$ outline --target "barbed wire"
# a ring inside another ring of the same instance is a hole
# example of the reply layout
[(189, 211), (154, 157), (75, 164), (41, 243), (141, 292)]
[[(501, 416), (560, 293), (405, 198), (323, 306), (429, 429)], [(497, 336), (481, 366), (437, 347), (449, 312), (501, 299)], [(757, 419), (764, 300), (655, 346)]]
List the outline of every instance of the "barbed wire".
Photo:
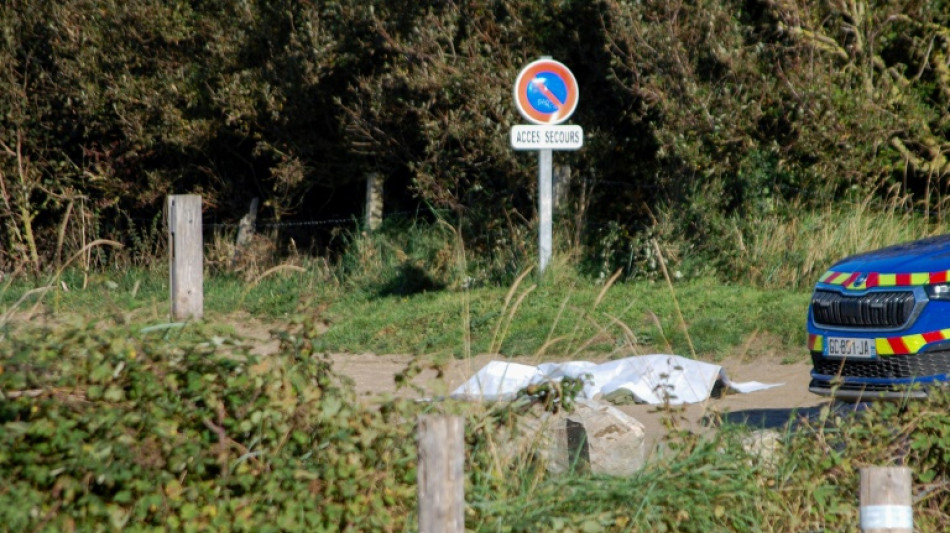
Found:
[[(254, 224), (255, 228), (272, 228), (295, 227), (324, 226), (334, 225), (339, 226), (350, 224), (355, 224), (359, 222), (356, 218), (336, 218), (332, 219), (280, 222), (263, 222)], [(212, 223), (205, 226), (215, 229), (219, 229), (236, 228), (240, 227), (240, 223)]]

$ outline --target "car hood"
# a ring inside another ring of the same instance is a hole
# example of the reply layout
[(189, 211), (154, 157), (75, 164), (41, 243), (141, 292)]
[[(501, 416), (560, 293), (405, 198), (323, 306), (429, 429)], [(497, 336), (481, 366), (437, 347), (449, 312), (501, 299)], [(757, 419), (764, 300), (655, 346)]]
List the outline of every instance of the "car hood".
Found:
[(896, 245), (848, 257), (834, 264), (830, 270), (843, 272), (879, 273), (883, 274), (898, 273), (930, 273), (950, 270), (950, 234), (947, 234)]

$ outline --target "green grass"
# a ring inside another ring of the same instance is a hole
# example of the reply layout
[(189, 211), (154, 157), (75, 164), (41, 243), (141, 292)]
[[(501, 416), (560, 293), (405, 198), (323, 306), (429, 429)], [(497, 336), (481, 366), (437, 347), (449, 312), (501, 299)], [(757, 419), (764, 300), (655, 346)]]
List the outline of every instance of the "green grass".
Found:
[[(167, 270), (128, 269), (84, 273), (78, 270), (67, 270), (59, 278), (15, 279), (0, 287), (0, 310), (32, 311), (34, 306), (46, 313), (74, 314), (96, 320), (131, 314), (132, 320), (154, 320), (168, 318), (170, 311), (170, 288)], [(204, 311), (210, 315), (226, 315), (240, 311), (266, 318), (284, 317), (296, 312), (304, 299), (312, 298), (323, 292), (324, 277), (319, 271), (309, 270), (304, 273), (289, 271), (272, 274), (255, 283), (235, 275), (225, 274), (206, 275), (204, 282)]]
[[(566, 260), (571, 251), (561, 250), (542, 281), (533, 272), (522, 278), (499, 279), (476, 260), (468, 260), (457, 232), (445, 222), (392, 224), (375, 233), (346, 235), (347, 250), (335, 265), (303, 259), (304, 272), (280, 270), (261, 276), (210, 272), (205, 279), (204, 307), (206, 319), (226, 321), (238, 311), (267, 320), (282, 321), (299, 312), (318, 315), (331, 326), (318, 342), (323, 351), (461, 355), (492, 352), (510, 356), (608, 358), (640, 353), (671, 352), (707, 359), (781, 352), (788, 362), (805, 357), (804, 323), (809, 292), (816, 278), (841, 256), (942, 231), (942, 224), (930, 224), (897, 197), (887, 202), (867, 200), (838, 208), (806, 211), (791, 216), (781, 211), (729, 233), (736, 240), (720, 244), (735, 263), (733, 272), (701, 273), (689, 270), (671, 289), (655, 271), (656, 281), (605, 282), (582, 274)], [(169, 320), (169, 290), (166, 270), (116, 269), (85, 274), (73, 268), (58, 278), (15, 279), (0, 287), (0, 310), (31, 311), (40, 298), (38, 309), (49, 315), (70, 314), (92, 319), (116, 319), (156, 323)], [(26, 293), (47, 286), (45, 292)], [(730, 281), (738, 274), (744, 282)]]
[(475, 493), (479, 521), (473, 529), (480, 531), (640, 531), (663, 532), (763, 531), (768, 520), (773, 520), (783, 512), (777, 494), (762, 490), (761, 479), (769, 474), (762, 464), (752, 460), (742, 446), (741, 438), (745, 433), (738, 428), (727, 428), (709, 440), (677, 439), (675, 445), (685, 447), (649, 464), (638, 474), (628, 478), (604, 476), (572, 476), (544, 477), (532, 486), (520, 488), (502, 498), (488, 494)]
[[(752, 356), (770, 350), (805, 354), (804, 318), (809, 295), (805, 291), (766, 290), (699, 279), (674, 284), (672, 292), (666, 284), (642, 281), (605, 285), (568, 272), (555, 272), (538, 283), (530, 274), (511, 288), (450, 289), (406, 295), (379, 296), (370, 291), (347, 291), (311, 271), (276, 273), (253, 284), (233, 275), (210, 275), (205, 281), (204, 307), (207, 320), (227, 322), (236, 313), (246, 313), (266, 321), (280, 321), (296, 313), (317, 314), (331, 326), (318, 341), (318, 348), (327, 351), (455, 355), (459, 357), (477, 353), (498, 353), (509, 356), (604, 358), (659, 352), (692, 355), (705, 359)], [(89, 320), (111, 320), (151, 323), (168, 321), (170, 305), (166, 272), (133, 270), (87, 274), (71, 270), (47, 290), (24, 297), (29, 291), (48, 282), (16, 281), (0, 292), (0, 307), (26, 313), (40, 308), (46, 315), (78, 316)], [(678, 303), (686, 326), (680, 321), (673, 299)]]
[[(804, 323), (809, 293), (802, 291), (768, 290), (697, 280), (675, 284), (673, 294), (665, 284), (646, 282), (618, 283), (609, 288), (598, 304), (594, 304), (603, 286), (578, 278), (569, 283), (542, 283), (536, 288), (526, 282), (516, 288), (509, 304), (505, 305), (508, 289), (485, 288), (461, 292), (446, 291), (403, 297), (345, 299), (331, 303), (325, 312), (332, 326), (320, 340), (322, 348), (331, 351), (355, 350), (382, 353), (450, 353), (460, 357), (467, 324), (473, 353), (499, 353), (510, 356), (535, 355), (585, 357), (608, 357), (661, 352), (690, 355), (690, 339), (699, 357), (707, 359), (753, 355), (769, 348), (800, 352), (804, 358)], [(687, 326), (679, 321), (671, 295), (675, 294)]]

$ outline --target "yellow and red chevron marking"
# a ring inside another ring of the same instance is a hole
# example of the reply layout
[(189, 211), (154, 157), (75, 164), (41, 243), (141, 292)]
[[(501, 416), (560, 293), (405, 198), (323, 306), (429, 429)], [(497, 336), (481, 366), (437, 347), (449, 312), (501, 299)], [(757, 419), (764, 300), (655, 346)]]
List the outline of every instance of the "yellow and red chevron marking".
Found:
[[(950, 339), (950, 328), (931, 332), (896, 337), (882, 338), (875, 338), (876, 351), (878, 355), (900, 355), (915, 354), (928, 344)], [(824, 335), (808, 334), (808, 350), (814, 352), (823, 352), (824, 340)]]
[(937, 331), (898, 337), (884, 338), (876, 339), (876, 343), (877, 353), (881, 355), (912, 354), (918, 353), (926, 344), (950, 339), (950, 328)]
[(844, 272), (828, 271), (820, 277), (819, 282), (832, 285), (837, 285), (852, 290), (862, 290), (875, 287), (887, 287), (920, 286), (931, 284), (946, 283), (950, 278), (950, 271), (945, 271), (917, 273), (878, 273)]

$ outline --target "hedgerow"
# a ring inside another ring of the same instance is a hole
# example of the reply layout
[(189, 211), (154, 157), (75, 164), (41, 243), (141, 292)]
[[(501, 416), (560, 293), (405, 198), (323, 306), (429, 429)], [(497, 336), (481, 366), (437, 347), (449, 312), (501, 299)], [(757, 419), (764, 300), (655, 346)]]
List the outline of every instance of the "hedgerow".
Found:
[(83, 326), (52, 332), (35, 330), (11, 336), (0, 351), (0, 475), (5, 481), (0, 490), (0, 522), (11, 531), (183, 530), (188, 531), (402, 531), (414, 505), (415, 449), (411, 411), (398, 401), (385, 409), (364, 407), (326, 359), (311, 352), (308, 335), (282, 332), (279, 353), (255, 357), (246, 346), (226, 336)]

